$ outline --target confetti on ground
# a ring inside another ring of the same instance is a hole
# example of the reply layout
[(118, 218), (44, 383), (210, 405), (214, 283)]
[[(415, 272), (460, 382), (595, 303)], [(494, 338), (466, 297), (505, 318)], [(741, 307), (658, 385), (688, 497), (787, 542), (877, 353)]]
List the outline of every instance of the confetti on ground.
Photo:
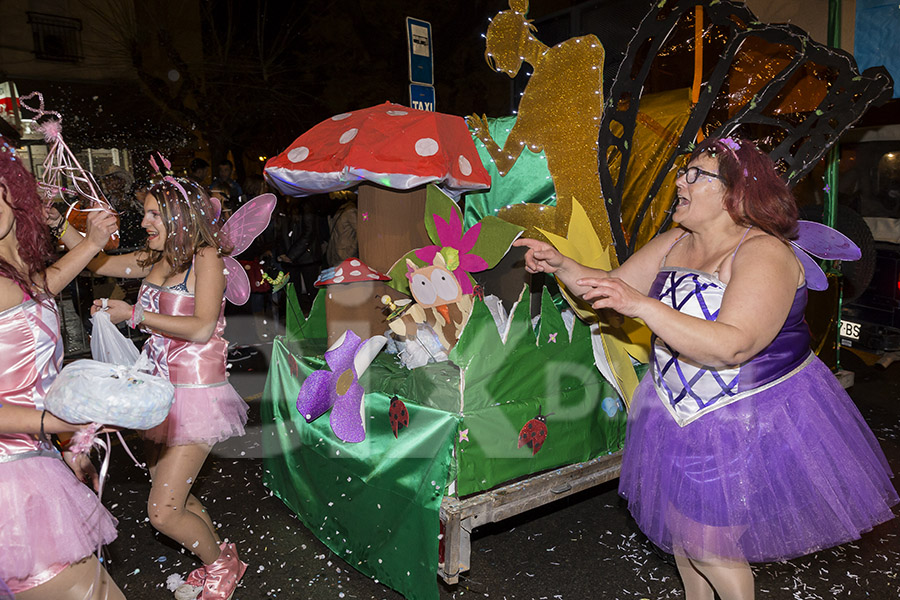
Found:
[[(494, 600), (684, 600), (684, 593), (671, 558), (654, 548), (635, 527), (612, 482), (502, 522), (474, 528), (471, 540), (471, 570), (462, 574), (456, 587), (436, 583), (440, 600), (487, 598)], [(218, 444), (194, 483), (193, 492), (205, 504), (220, 534), (236, 543), (241, 558), (251, 564), (233, 600), (314, 598), (319, 599), (402, 600), (401, 595), (352, 567), (365, 559), (379, 566), (389, 562), (389, 555), (369, 548), (338, 556), (326, 547), (272, 491), (263, 486), (262, 435), (259, 414), (261, 400), (251, 400), (251, 417), (246, 437)], [(858, 541), (787, 562), (754, 566), (757, 597), (769, 600), (879, 599), (900, 597), (900, 518), (877, 527)], [(146, 517), (149, 483), (147, 475), (117, 453), (113, 453), (113, 463), (103, 502), (119, 520), (119, 538), (105, 549), (109, 571), (129, 599), (172, 597), (164, 592), (201, 564), (191, 553), (154, 532)], [(900, 471), (900, 384), (900, 364), (887, 384), (883, 379), (858, 380), (852, 394), (882, 444), (895, 471)], [(235, 372), (230, 380), (246, 397), (261, 393), (265, 380), (265, 367), (255, 373)], [(390, 509), (389, 505), (367, 507), (374, 521)], [(334, 518), (325, 521), (334, 540)], [(354, 501), (343, 497), (329, 499), (337, 504)], [(238, 320), (229, 318), (229, 328)]]

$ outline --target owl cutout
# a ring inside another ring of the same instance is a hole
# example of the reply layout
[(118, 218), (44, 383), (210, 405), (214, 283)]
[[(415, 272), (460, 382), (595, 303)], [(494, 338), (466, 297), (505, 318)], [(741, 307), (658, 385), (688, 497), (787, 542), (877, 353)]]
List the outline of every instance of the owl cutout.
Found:
[(406, 260), (407, 270), (410, 292), (416, 302), (400, 317), (389, 323), (391, 330), (403, 339), (415, 340), (421, 323), (433, 328), (441, 345), (448, 352), (454, 347), (472, 311), (473, 299), (472, 294), (463, 294), (458, 279), (453, 273), (453, 248), (445, 248), (436, 254), (432, 265), (420, 267), (410, 260)]
[(444, 258), (445, 254), (452, 254), (453, 248), (444, 248), (435, 255), (434, 263), (430, 266), (418, 267), (410, 259), (406, 260), (410, 290), (411, 294), (417, 303), (424, 308), (440, 306), (458, 302), (463, 296), (460, 284)]

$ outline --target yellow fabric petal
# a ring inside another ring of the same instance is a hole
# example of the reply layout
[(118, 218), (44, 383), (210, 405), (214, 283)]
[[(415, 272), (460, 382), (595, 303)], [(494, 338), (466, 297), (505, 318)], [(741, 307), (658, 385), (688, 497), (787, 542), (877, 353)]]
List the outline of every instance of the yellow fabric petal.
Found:
[[(631, 397), (639, 381), (631, 361), (632, 357), (641, 362), (648, 362), (650, 332), (642, 322), (625, 318), (623, 326), (615, 326), (608, 322), (601, 321), (598, 314), (587, 302), (573, 294), (560, 282), (560, 288), (569, 304), (580, 318), (588, 322), (598, 322), (601, 329), (601, 339), (607, 361), (614, 374), (617, 386), (622, 392), (626, 407), (630, 406)], [(573, 199), (572, 213), (566, 238), (538, 229), (560, 252), (586, 266), (610, 271), (618, 264), (611, 246), (604, 247), (581, 204)]]

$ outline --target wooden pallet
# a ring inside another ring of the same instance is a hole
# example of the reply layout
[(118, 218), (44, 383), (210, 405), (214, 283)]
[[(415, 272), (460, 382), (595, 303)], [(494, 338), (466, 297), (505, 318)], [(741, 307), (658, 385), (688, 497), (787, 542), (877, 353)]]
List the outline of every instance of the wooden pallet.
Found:
[(618, 477), (621, 469), (622, 451), (580, 463), (566, 466), (484, 492), (463, 498), (444, 497), (440, 511), (440, 520), (444, 531), (442, 540), (444, 561), (439, 563), (438, 574), (447, 584), (458, 583), (459, 573), (470, 570), (471, 554), (471, 533), (475, 527), (500, 521), (611, 480)]

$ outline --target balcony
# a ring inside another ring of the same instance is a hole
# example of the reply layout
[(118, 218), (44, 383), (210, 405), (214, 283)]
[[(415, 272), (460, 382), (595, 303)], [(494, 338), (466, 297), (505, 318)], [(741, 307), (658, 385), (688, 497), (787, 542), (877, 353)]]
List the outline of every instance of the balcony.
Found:
[(83, 59), (81, 36), (82, 23), (80, 19), (30, 11), (27, 12), (28, 22), (32, 28), (35, 55), (38, 59), (51, 61), (76, 63)]

